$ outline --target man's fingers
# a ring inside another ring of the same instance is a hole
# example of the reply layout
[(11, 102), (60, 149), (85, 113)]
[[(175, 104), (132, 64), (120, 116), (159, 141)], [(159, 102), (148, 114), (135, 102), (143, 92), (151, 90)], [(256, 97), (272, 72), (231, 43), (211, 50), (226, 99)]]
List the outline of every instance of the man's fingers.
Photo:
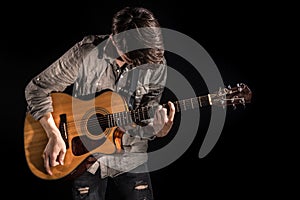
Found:
[(165, 124), (172, 123), (173, 123), (175, 112), (175, 108), (174, 104), (170, 101), (168, 103), (170, 109), (169, 111), (169, 115), (167, 115), (167, 109), (162, 107), (161, 104), (158, 108), (157, 113), (157, 118), (158, 120), (162, 120)]
[(156, 114), (156, 117), (157, 121), (161, 121), (162, 117), (161, 113), (160, 113), (162, 109), (162, 107), (163, 106), (159, 105), (155, 114)]
[(61, 151), (58, 158), (58, 161), (60, 165), (63, 165), (64, 163), (65, 152)]
[(50, 161), (48, 160), (50, 160), (49, 156), (45, 153), (43, 154), (44, 166), (44, 167), (46, 171), (49, 175), (52, 175), (52, 172), (50, 168)]
[(170, 122), (173, 122), (175, 113), (175, 108), (174, 104), (170, 101), (168, 103), (170, 109), (169, 113), (168, 118)]
[(166, 135), (170, 130), (173, 124), (173, 122), (175, 114), (175, 108), (174, 104), (170, 101), (168, 102), (169, 110), (169, 115), (167, 109), (162, 107), (161, 104), (158, 108), (156, 112), (156, 121), (157, 119), (156, 127), (160, 130), (156, 132), (158, 137), (162, 137)]
[(58, 161), (58, 157), (53, 155), (49, 157), (50, 161), (48, 162), (50, 162), (50, 166), (54, 167), (55, 166), (59, 165), (60, 163)]
[(53, 174), (51, 170), (51, 166), (52, 167), (59, 165), (63, 165), (64, 163), (65, 152), (61, 151), (61, 152), (58, 157), (56, 156), (52, 156), (52, 157), (48, 155), (45, 152), (42, 157), (43, 157), (44, 163), (44, 167), (46, 171), (49, 175), (52, 175)]

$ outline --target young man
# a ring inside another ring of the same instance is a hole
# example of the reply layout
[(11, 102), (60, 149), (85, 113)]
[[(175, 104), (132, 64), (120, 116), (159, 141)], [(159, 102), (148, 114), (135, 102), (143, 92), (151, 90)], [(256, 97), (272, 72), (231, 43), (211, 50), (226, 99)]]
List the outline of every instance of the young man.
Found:
[(85, 167), (88, 169), (73, 180), (72, 194), (74, 199), (105, 199), (105, 195), (108, 178), (112, 178), (114, 183), (118, 185), (118, 192), (122, 198), (130, 200), (139, 199), (153, 199), (153, 194), (150, 177), (147, 168), (147, 148), (149, 140), (167, 135), (173, 124), (175, 109), (172, 102), (168, 102), (169, 112), (159, 104), (166, 80), (167, 68), (164, 53), (163, 42), (158, 21), (150, 11), (144, 8), (134, 7), (136, 8), (126, 7), (113, 15), (112, 26), (112, 33), (108, 35), (90, 35), (85, 37), (46, 69), (32, 79), (28, 84), (25, 90), (25, 95), (28, 105), (28, 111), (34, 119), (39, 120), (47, 135), (48, 141), (43, 153), (44, 167), (49, 175), (53, 175), (51, 168), (59, 165), (63, 165), (66, 153), (66, 144), (52, 116), (53, 109), (51, 93), (72, 91), (73, 97), (87, 99), (108, 90), (124, 96), (130, 110), (142, 110), (142, 116), (146, 115), (143, 108), (149, 106), (156, 108), (151, 117), (142, 119), (141, 115), (134, 112), (130, 115), (133, 123), (122, 126), (115, 120), (109, 121), (119, 127), (120, 131), (118, 154), (106, 155), (99, 153), (93, 155), (91, 163)]

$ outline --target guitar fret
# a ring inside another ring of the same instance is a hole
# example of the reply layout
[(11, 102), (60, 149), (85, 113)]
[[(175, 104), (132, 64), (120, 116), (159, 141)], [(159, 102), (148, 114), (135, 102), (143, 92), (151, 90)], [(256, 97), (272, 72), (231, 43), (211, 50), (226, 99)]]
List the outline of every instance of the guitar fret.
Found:
[(116, 113), (113, 113), (112, 116), (112, 122), (113, 126), (117, 126), (117, 124)]
[(116, 126), (117, 123), (115, 115), (117, 114), (113, 113), (112, 114), (112, 127)]
[(193, 98), (193, 102), (195, 103), (193, 103), (195, 108), (199, 108), (199, 106), (197, 98)]
[(126, 114), (128, 114), (126, 112), (122, 112), (122, 113), (124, 120), (124, 124), (128, 124), (128, 119)]
[(118, 126), (122, 125), (123, 123), (122, 122), (121, 113), (119, 111), (118, 116)]
[(110, 114), (107, 115), (108, 123), (108, 127), (112, 127), (111, 121), (110, 118)]
[(184, 110), (187, 110), (185, 102), (185, 100), (182, 100)]
[(115, 125), (114, 114), (110, 114), (111, 127), (114, 127)]
[(130, 115), (130, 112), (126, 112), (127, 120), (128, 125), (130, 123), (132, 123), (132, 119)]
[(179, 102), (177, 101), (175, 102), (174, 102), (177, 112), (180, 112), (181, 109), (180, 108)]
[(182, 110), (182, 106), (180, 102), (181, 101), (178, 101), (178, 105), (180, 112)]
[(119, 125), (123, 125), (124, 124), (122, 120), (121, 113), (121, 112), (118, 113), (119, 117)]
[(122, 120), (123, 125), (127, 123), (125, 121), (126, 119), (123, 112), (119, 113), (123, 116), (122, 117), (123, 122)]
[(112, 119), (112, 114), (108, 114), (109, 126), (109, 127), (113, 127), (112, 121), (111, 117)]
[(130, 110), (129, 112), (127, 112), (129, 122), (132, 123), (133, 121)]
[(118, 117), (118, 113), (114, 113), (114, 126), (119, 126), (120, 123), (119, 122), (120, 118)]
[(198, 108), (199, 106), (199, 104), (197, 98), (192, 98), (194, 108)]
[(107, 115), (107, 127), (110, 127), (109, 115)]
[(199, 97), (201, 96), (197, 97), (198, 101), (200, 107), (202, 107), (201, 97)]

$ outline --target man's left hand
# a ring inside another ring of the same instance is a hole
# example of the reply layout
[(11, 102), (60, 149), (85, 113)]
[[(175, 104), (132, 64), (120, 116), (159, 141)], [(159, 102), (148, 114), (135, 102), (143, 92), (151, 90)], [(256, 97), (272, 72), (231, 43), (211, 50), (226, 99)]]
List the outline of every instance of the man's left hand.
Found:
[(172, 127), (175, 113), (175, 109), (174, 104), (170, 101), (168, 102), (169, 110), (169, 114), (167, 114), (167, 109), (160, 105), (159, 106), (155, 113), (153, 125), (154, 125), (155, 132), (157, 137), (163, 137), (167, 135)]

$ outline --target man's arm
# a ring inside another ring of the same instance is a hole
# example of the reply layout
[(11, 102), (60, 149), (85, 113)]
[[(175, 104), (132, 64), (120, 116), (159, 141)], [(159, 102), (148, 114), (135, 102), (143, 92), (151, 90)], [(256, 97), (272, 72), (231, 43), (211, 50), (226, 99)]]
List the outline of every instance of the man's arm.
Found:
[(52, 173), (50, 167), (51, 166), (63, 165), (63, 161), (66, 153), (66, 148), (65, 143), (62, 137), (61, 136), (60, 132), (55, 123), (51, 113), (47, 113), (42, 117), (41, 117), (39, 121), (43, 127), (46, 133), (49, 140), (44, 150), (43, 155), (44, 162), (44, 166), (48, 174), (52, 175)]

